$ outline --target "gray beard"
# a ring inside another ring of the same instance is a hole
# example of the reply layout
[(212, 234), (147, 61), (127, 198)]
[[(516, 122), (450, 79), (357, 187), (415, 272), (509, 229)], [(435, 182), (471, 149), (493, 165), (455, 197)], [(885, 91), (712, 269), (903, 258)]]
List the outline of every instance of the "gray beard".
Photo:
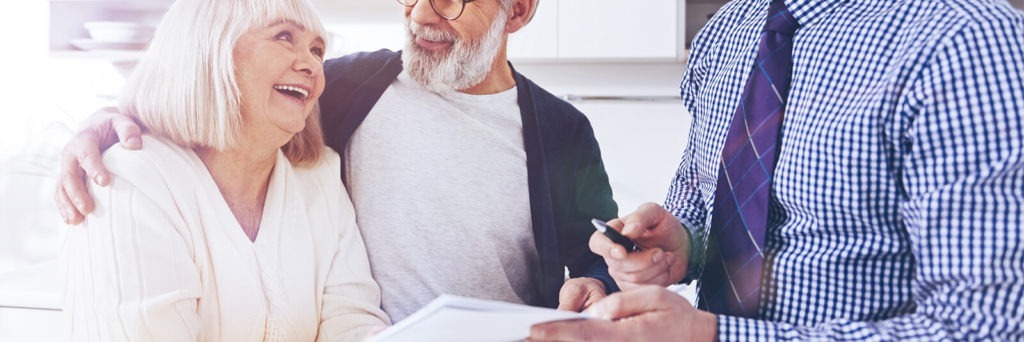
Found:
[[(403, 55), (404, 68), (415, 81), (429, 91), (436, 93), (441, 93), (468, 89), (481, 83), (486, 78), (503, 43), (503, 35), (506, 16), (499, 13), (499, 19), (494, 22), (482, 39), (471, 43), (460, 39), (456, 35), (429, 27), (416, 25), (407, 19), (407, 27), (408, 37)], [(414, 35), (433, 41), (443, 41), (454, 42), (450, 50), (435, 52), (420, 48), (414, 42)]]

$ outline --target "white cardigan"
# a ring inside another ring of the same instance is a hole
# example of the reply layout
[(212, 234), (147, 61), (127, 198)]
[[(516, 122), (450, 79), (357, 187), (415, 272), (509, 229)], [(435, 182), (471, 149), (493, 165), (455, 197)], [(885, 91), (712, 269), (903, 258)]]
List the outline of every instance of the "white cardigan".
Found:
[(352, 205), (340, 180), (339, 155), (327, 148), (321, 161), (313, 167), (293, 167), (279, 150), (270, 182), (257, 240), (251, 243), (232, 214), (207, 169), (194, 152), (159, 138), (144, 136), (144, 150), (130, 151), (115, 146), (105, 153), (103, 160), (115, 176), (110, 187), (90, 187), (96, 202), (96, 211), (87, 217), (85, 227), (69, 229), (67, 245), (68, 266), (65, 308), (73, 340), (104, 341), (201, 341), (275, 341), (358, 340), (377, 327), (388, 324), (388, 318), (380, 308), (380, 289), (372, 278), (363, 242), (356, 226)]

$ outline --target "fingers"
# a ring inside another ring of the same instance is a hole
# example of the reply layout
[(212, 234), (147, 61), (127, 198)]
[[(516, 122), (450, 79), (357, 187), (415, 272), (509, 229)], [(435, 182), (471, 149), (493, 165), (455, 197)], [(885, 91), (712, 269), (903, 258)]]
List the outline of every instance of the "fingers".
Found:
[(68, 197), (63, 187), (59, 184), (57, 188), (55, 201), (57, 206), (58, 212), (61, 216), (64, 223), (67, 224), (74, 224), (76, 225), (80, 223), (84, 220), (84, 216), (80, 213)]
[(641, 237), (642, 233), (650, 228), (655, 227), (662, 221), (667, 211), (661, 206), (651, 202), (641, 204), (634, 212), (619, 219), (621, 226), (617, 225), (616, 228), (619, 228), (621, 233), (635, 240)]
[[(639, 285), (666, 285), (671, 283), (672, 276), (671, 267), (671, 254), (656, 250), (657, 254), (649, 251), (640, 252), (631, 254), (628, 258), (617, 262), (613, 262), (609, 264), (609, 273), (624, 290), (631, 289)], [(637, 255), (645, 252), (647, 255)]]
[(56, 200), (59, 211), (67, 223), (74, 224), (81, 222), (83, 216), (91, 212), (93, 208), (93, 204), (86, 187), (85, 174), (80, 166), (79, 162), (69, 145), (62, 154), (61, 169), (58, 180)]
[(73, 224), (80, 223), (94, 208), (93, 201), (87, 190), (87, 182), (91, 181), (100, 186), (105, 186), (110, 183), (111, 175), (102, 162), (101, 148), (105, 149), (115, 143), (114, 136), (109, 133), (113, 130), (126, 148), (133, 149), (141, 148), (141, 129), (130, 117), (117, 113), (116, 108), (104, 108), (91, 115), (84, 127), (66, 144), (61, 154), (61, 169), (58, 177), (59, 185), (54, 199), (65, 222)]
[(559, 294), (559, 304), (558, 309), (562, 310), (580, 312), (605, 296), (607, 291), (604, 284), (599, 279), (584, 277), (568, 279), (563, 286)]
[(614, 243), (602, 234), (594, 232), (589, 242), (589, 246), (594, 253), (604, 257), (609, 273), (623, 290), (633, 289), (637, 286), (647, 284), (666, 285), (670, 284), (674, 274), (671, 267), (675, 260), (675, 254), (665, 252), (659, 248), (650, 248), (638, 252), (628, 253), (619, 245)]
[(570, 320), (550, 322), (531, 326), (529, 341), (599, 341), (603, 340), (614, 341), (622, 341), (626, 339), (619, 338), (618, 333), (614, 327), (615, 322), (603, 320)]
[(625, 249), (620, 245), (616, 244), (599, 232), (592, 233), (589, 243), (589, 246), (592, 252), (605, 258), (607, 263), (608, 259), (618, 260), (626, 257), (627, 253)]
[(586, 300), (583, 305), (576, 311), (581, 312), (587, 309), (607, 296), (607, 294), (603, 291), (599, 292), (591, 292), (586, 298)]
[(571, 279), (564, 284), (559, 294), (559, 304), (557, 308), (559, 310), (578, 312), (581, 311), (586, 301), (586, 289), (577, 282), (573, 282)]
[[(102, 153), (94, 146), (86, 146), (78, 153), (78, 162), (85, 173), (88, 179), (93, 181), (96, 185), (104, 186), (108, 185), (110, 181), (110, 173), (106, 168), (102, 161)], [(72, 193), (72, 195), (79, 195), (79, 194)], [(85, 195), (84, 191), (80, 195)]]
[(631, 238), (642, 248), (661, 248), (662, 250), (674, 252), (680, 255), (689, 250), (688, 233), (676, 217), (659, 205), (652, 203), (645, 203), (632, 213), (621, 218), (622, 224), (622, 234)]
[(597, 318), (615, 320), (655, 311), (660, 311), (669, 310), (676, 301), (685, 301), (684, 298), (673, 293), (660, 286), (643, 286), (634, 290), (619, 292), (609, 296), (592, 306), (587, 312)]
[(127, 116), (123, 115), (116, 115), (111, 118), (111, 123), (122, 146), (126, 148), (126, 149), (135, 150), (142, 148), (141, 134), (141, 130), (134, 120)]

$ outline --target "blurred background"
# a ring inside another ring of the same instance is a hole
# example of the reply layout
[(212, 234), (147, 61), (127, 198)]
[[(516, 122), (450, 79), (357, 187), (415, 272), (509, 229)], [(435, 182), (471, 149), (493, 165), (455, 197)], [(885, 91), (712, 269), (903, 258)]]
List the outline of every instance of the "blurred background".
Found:
[[(4, 32), (0, 64), (0, 153), (0, 341), (56, 341), (68, 339), (60, 311), (63, 289), (60, 254), (64, 230), (77, 228), (63, 226), (53, 204), (59, 151), (81, 121), (101, 106), (114, 105), (125, 75), (131, 70), (171, 0), (19, 0), (0, 3), (0, 32)], [(600, 144), (621, 215), (629, 212), (644, 201), (661, 202), (686, 142), (690, 120), (678, 97), (678, 86), (690, 40), (725, 0), (542, 0), (534, 21), (510, 39), (509, 57), (519, 71), (553, 93), (564, 98), (589, 116)], [(382, 48), (401, 49), (405, 38), (402, 8), (395, 0), (314, 0), (330, 32), (329, 57)], [(1016, 6), (1024, 8), (1024, 0), (1011, 0)]]

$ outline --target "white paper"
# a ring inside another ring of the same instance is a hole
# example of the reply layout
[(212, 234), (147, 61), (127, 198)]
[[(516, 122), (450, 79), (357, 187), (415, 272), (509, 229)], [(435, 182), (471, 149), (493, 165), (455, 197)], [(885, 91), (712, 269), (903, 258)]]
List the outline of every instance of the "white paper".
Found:
[(412, 315), (373, 337), (370, 341), (375, 342), (428, 341), (518, 341), (528, 337), (530, 328), (534, 324), (558, 320), (589, 319), (587, 314), (495, 301), (477, 299), (448, 295), (441, 295)]

